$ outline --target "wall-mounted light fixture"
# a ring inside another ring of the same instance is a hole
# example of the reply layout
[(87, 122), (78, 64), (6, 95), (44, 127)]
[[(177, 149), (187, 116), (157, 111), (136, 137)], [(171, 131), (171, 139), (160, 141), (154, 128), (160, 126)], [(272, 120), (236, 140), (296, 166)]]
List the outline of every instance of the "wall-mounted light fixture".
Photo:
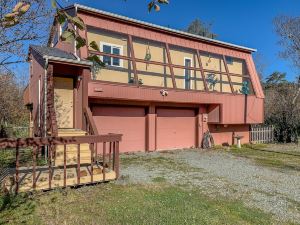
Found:
[(160, 89), (160, 94), (164, 97), (168, 96), (168, 91), (163, 89), (161, 91)]

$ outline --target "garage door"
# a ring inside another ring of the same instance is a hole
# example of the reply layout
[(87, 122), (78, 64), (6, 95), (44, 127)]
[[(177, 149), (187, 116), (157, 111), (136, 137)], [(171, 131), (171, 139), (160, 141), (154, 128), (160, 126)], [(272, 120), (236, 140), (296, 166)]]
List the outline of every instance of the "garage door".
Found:
[(146, 139), (145, 128), (146, 124), (145, 117), (145, 108), (139, 107), (108, 106), (93, 106), (92, 109), (94, 120), (100, 134), (114, 133), (123, 134), (122, 141), (120, 144), (120, 151), (123, 152), (141, 151), (145, 151), (145, 137)]
[(195, 147), (196, 141), (196, 123), (195, 110), (191, 109), (180, 109), (162, 108), (157, 110), (157, 149), (161, 150), (165, 149), (169, 149), (186, 148)]

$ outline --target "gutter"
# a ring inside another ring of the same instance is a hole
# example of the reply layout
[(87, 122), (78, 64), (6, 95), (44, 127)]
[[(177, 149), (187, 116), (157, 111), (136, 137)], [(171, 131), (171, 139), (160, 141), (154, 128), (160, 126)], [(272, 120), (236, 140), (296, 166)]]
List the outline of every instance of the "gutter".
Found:
[[(78, 41), (74, 40), (74, 56), (76, 57), (79, 62), (80, 60), (80, 59), (78, 55), (77, 54), (77, 49), (76, 48), (77, 42)], [(75, 14), (77, 17), (77, 6), (75, 3), (74, 7), (75, 5)], [(75, 32), (76, 34), (77, 32), (77, 26), (76, 25), (74, 26)]]
[(90, 67), (93, 66), (93, 63), (89, 61), (83, 60), (77, 61), (79, 60), (71, 59), (64, 58), (52, 56), (45, 56), (42, 58), (48, 61), (55, 61), (69, 63), (81, 65)]
[(64, 8), (67, 9), (74, 7), (76, 8), (76, 13), (79, 9), (84, 10), (88, 12), (91, 12), (111, 17), (139, 25), (141, 25), (148, 28), (157, 29), (161, 30), (174, 34), (174, 33), (178, 35), (188, 37), (199, 40), (199, 41), (203, 41), (218, 45), (225, 46), (246, 51), (251, 52), (256, 52), (257, 50), (255, 49), (242, 46), (233, 44), (226, 42), (213, 39), (193, 34), (187, 32), (174, 29), (165, 27), (158, 25), (150, 23), (120, 15), (101, 10), (86, 6), (78, 4), (73, 4), (75, 5)]

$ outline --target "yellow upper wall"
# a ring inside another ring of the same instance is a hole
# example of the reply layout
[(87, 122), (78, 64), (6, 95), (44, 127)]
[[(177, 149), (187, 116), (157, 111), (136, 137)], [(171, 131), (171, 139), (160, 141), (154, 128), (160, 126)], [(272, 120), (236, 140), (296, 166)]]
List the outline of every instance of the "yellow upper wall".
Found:
[[(169, 66), (157, 65), (137, 62), (136, 65), (140, 82), (144, 85), (162, 87), (173, 87), (170, 70)], [(232, 92), (228, 81), (227, 75), (218, 74), (217, 72), (226, 72), (225, 65), (222, 57), (214, 54), (200, 52), (200, 57), (202, 65), (204, 69), (214, 71), (214, 77), (217, 81), (215, 85), (207, 84), (211, 91)], [(136, 58), (144, 60), (147, 53), (150, 53), (151, 57), (152, 58), (149, 60), (164, 63), (168, 63), (168, 59), (164, 43), (147, 40), (137, 38), (133, 38), (133, 49)], [(127, 36), (98, 29), (89, 29), (87, 33), (88, 43), (95, 41), (100, 47), (104, 44), (109, 44), (120, 48), (122, 56), (130, 56), (130, 50), (128, 46)], [(99, 80), (124, 83), (131, 83), (134, 76), (132, 63), (127, 60), (120, 60), (120, 66), (108, 66), (99, 70), (95, 77)], [(189, 82), (189, 89), (198, 90), (204, 90), (204, 84), (200, 71), (191, 70), (187, 72), (187, 69), (178, 68), (174, 68), (174, 72), (177, 88), (184, 89), (186, 88), (186, 82)], [(170, 53), (172, 64), (177, 65), (184, 66), (186, 58), (191, 60), (191, 67), (199, 68), (198, 58), (196, 52), (192, 50), (174, 46), (170, 46)], [(244, 60), (227, 57), (226, 59), (229, 72), (234, 74), (245, 75), (247, 74), (247, 69)], [(233, 83), (234, 89), (238, 91), (241, 87), (242, 83), (244, 79), (240, 77), (232, 77), (231, 79)], [(213, 73), (206, 72), (204, 75), (206, 79)], [(189, 74), (189, 78), (185, 77), (185, 74)]]

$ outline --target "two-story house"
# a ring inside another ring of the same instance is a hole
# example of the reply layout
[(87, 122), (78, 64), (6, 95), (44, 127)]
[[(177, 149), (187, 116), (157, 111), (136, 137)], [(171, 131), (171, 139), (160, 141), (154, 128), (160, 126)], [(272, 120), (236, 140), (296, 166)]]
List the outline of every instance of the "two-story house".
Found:
[[(250, 125), (263, 123), (263, 114), (264, 94), (252, 58), (253, 49), (195, 35), (122, 16), (81, 5), (76, 4), (67, 8), (68, 12), (82, 18), (87, 27), (84, 32), (78, 31), (90, 42), (95, 41), (100, 47), (100, 53), (84, 47), (76, 51), (75, 44), (60, 41), (60, 35), (68, 26), (54, 23), (47, 47), (31, 46), (29, 51), (30, 71), (30, 83), (25, 93), (26, 103), (31, 105), (32, 120), (34, 125), (34, 135), (58, 135), (65, 130), (74, 131), (92, 129), (99, 134), (116, 133), (123, 134), (120, 152), (150, 151), (181, 148), (200, 147), (205, 131), (210, 131), (216, 145), (233, 144), (235, 135), (243, 136), (242, 142), (248, 144)], [(94, 68), (86, 58), (91, 54), (97, 54), (106, 65), (104, 68)], [(245, 95), (242, 91), (243, 86), (249, 89), (249, 94)]]

